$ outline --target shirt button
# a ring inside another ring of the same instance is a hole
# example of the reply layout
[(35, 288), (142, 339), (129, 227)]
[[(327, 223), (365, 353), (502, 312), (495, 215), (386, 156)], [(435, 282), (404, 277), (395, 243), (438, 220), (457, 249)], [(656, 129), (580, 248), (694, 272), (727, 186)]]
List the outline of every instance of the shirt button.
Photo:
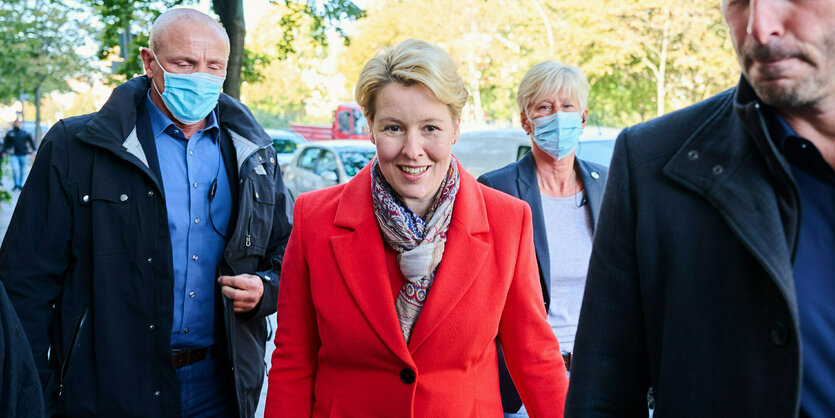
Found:
[(154, 192), (155, 191), (149, 190), (147, 194), (150, 197), (154, 196)]
[(121, 194), (120, 197), (120, 201), (123, 202), (127, 201), (128, 200), (128, 196), (125, 194)]
[(149, 330), (153, 330), (155, 329), (155, 325), (154, 324), (150, 324), (148, 327)]
[(195, 218), (194, 221), (195, 224), (199, 224), (200, 220), (199, 218)]
[(699, 152), (695, 150), (690, 150), (687, 155), (690, 160), (697, 160), (699, 157)]
[(801, 146), (802, 149), (806, 149), (807, 148), (807, 144), (806, 143), (802, 143)]
[(146, 263), (150, 263), (149, 264), (153, 262), (153, 258), (152, 257), (148, 257), (146, 261), (148, 262)]
[(402, 382), (406, 384), (410, 384), (414, 383), (416, 377), (415, 372), (408, 368), (404, 368), (400, 373), (400, 377)]
[(190, 298), (194, 298), (195, 297), (195, 293), (196, 292), (193, 291), (189, 292), (189, 296)]
[(180, 132), (180, 131), (176, 129), (172, 132), (175, 134), (179, 134)]
[(273, 164), (275, 163), (275, 159), (272, 157), (270, 157), (270, 163)]
[(259, 199), (259, 195), (256, 191), (255, 196), (256, 197), (254, 198)]
[(188, 151), (189, 155), (194, 155), (194, 151), (192, 150), (190, 150)]
[(198, 261), (198, 255), (196, 254), (195, 253), (192, 257), (192, 259), (196, 261), (197, 259)]
[(157, 398), (160, 396), (161, 392), (158, 390), (156, 391), (154, 391), (153, 395), (156, 399)]
[(89, 202), (89, 195), (84, 195), (82, 198), (82, 202), (87, 203)]
[(590, 174), (592, 178), (596, 180), (597, 178), (598, 180), (600, 176), (599, 175), (597, 172), (591, 172), (591, 174)]
[(189, 333), (189, 329), (187, 328), (185, 328), (184, 331), (185, 334), (188, 334)]
[(194, 182), (193, 185), (194, 188), (197, 188), (198, 187), (198, 183), (196, 182)]
[(712, 172), (713, 174), (717, 176), (722, 174), (724, 171), (724, 169), (722, 165), (717, 165), (713, 167)]

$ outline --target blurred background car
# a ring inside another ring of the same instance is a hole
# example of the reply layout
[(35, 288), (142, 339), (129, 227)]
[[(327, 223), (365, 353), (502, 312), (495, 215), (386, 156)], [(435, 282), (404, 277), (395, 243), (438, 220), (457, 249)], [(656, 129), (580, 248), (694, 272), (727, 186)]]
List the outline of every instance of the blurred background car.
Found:
[[(531, 150), (531, 139), (522, 128), (484, 130), (462, 133), (458, 141), (452, 148), (452, 152), (467, 171), (476, 178), (484, 173), (495, 170), (520, 159)], [(596, 126), (587, 126), (582, 134), (575, 154), (578, 158), (608, 167), (612, 157), (615, 140), (622, 129)]]
[(363, 168), (376, 155), (376, 146), (367, 140), (328, 140), (326, 141), (313, 141), (300, 144), (291, 162), (283, 170), (285, 184), (294, 200), (299, 194), (347, 182)]
[(301, 144), (306, 142), (306, 139), (297, 133), (290, 130), (282, 129), (265, 129), (266, 133), (272, 138), (273, 146), (277, 154), (277, 161), (282, 168), (291, 161), (297, 148)]

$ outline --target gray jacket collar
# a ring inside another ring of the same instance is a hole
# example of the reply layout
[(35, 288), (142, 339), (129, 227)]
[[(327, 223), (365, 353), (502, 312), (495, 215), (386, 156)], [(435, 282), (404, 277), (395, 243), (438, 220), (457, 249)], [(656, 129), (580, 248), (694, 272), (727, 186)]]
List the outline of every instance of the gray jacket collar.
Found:
[[(89, 144), (110, 150), (118, 156), (131, 162), (150, 175), (147, 158), (136, 132), (137, 110), (145, 99), (145, 95), (150, 85), (150, 79), (142, 75), (130, 80), (115, 88), (111, 96), (105, 104), (78, 134), (80, 140)], [(238, 169), (240, 173), (247, 158), (260, 149), (267, 147), (271, 144), (271, 139), (260, 126), (245, 106), (225, 94), (221, 94), (217, 107), (218, 123), (232, 141), (236, 149)]]

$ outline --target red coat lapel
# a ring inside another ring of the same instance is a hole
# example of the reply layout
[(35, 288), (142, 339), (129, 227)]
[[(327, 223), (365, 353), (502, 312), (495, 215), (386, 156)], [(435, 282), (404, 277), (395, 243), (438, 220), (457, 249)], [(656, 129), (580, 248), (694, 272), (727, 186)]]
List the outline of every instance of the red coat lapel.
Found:
[(369, 323), (381, 339), (396, 355), (408, 364), (414, 364), (401, 332), (390, 289), (390, 281), (386, 275), (384, 242), (373, 214), (369, 164), (347, 184), (338, 204), (334, 221), (334, 226), (348, 228), (349, 232), (331, 237), (331, 245), (343, 279), (352, 296)]
[(478, 238), (477, 234), (490, 231), (482, 193), (479, 184), (459, 165), (461, 183), (455, 202), (451, 224), (442, 260), (423, 309), (416, 323), (408, 346), (410, 352), (414, 353), (425, 340), (442, 322), (456, 306), (478, 277), (491, 246)]

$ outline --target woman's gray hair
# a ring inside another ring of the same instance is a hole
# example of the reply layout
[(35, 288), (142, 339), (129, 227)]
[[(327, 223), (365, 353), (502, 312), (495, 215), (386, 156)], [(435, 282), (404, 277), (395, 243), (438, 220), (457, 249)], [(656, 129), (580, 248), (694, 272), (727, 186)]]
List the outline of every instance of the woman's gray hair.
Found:
[(462, 109), (468, 98), (468, 93), (452, 59), (448, 53), (433, 44), (420, 40), (407, 40), (396, 46), (379, 51), (362, 69), (355, 90), (355, 99), (362, 108), (367, 119), (374, 122), (376, 99), (380, 91), (390, 83), (395, 82), (408, 86), (419, 84), (430, 90), (438, 100), (447, 105), (453, 120), (459, 120)]
[(520, 110), (527, 112), (529, 106), (547, 97), (553, 97), (561, 90), (578, 99), (581, 110), (586, 110), (587, 108), (590, 87), (586, 77), (578, 67), (566, 65), (553, 60), (549, 60), (534, 65), (524, 76), (519, 86), (517, 96), (517, 104)]

